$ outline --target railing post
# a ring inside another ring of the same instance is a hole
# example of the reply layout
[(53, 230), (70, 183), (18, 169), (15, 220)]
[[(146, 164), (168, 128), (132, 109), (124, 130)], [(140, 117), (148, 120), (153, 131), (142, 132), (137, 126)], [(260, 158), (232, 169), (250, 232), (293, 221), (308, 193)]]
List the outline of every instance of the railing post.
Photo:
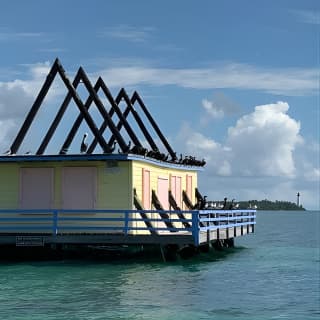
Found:
[(254, 225), (255, 227), (254, 221), (255, 223), (255, 218), (254, 217), (255, 213), (253, 212), (251, 213), (252, 217), (251, 221), (252, 223), (252, 233), (256, 232), (255, 231), (254, 228), (255, 230)]
[(57, 235), (58, 233), (58, 212), (59, 211), (55, 210), (53, 212), (53, 228), (52, 226), (53, 230), (52, 228), (53, 235)]
[(192, 232), (194, 240), (196, 246), (199, 246), (199, 211), (193, 211), (192, 214)]
[(125, 221), (124, 230), (124, 234), (126, 235), (128, 234), (129, 220), (129, 212), (127, 211), (125, 211)]

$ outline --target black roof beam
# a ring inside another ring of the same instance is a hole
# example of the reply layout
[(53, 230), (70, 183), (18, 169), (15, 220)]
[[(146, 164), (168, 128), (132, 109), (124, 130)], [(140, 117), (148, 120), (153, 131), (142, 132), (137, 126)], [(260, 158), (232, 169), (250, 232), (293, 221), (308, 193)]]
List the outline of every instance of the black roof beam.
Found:
[[(88, 110), (84, 105), (70, 81), (65, 74), (63, 67), (59, 64), (58, 67), (58, 71), (64, 83), (71, 94), (73, 99), (83, 116), (92, 132), (97, 139), (102, 148), (105, 153), (109, 153), (111, 151), (110, 148), (107, 143), (103, 137), (100, 133), (88, 111)], [(79, 72), (83, 81), (88, 89), (89, 86), (90, 90), (90, 94), (92, 95), (92, 91), (95, 93), (93, 97), (96, 103), (96, 101), (95, 96), (96, 94), (97, 95), (90, 83), (88, 79), (82, 76), (84, 76), (82, 68), (80, 66), (79, 71)]]
[(165, 137), (162, 133), (157, 124), (151, 115), (148, 110), (138, 93), (135, 91), (133, 95), (131, 100), (133, 105), (135, 102), (139, 102), (138, 103), (142, 109), (149, 121), (161, 140), (164, 145), (172, 158), (174, 161), (176, 158), (176, 154), (173, 150)]
[[(83, 81), (84, 84), (89, 92), (92, 96), (95, 103), (98, 108), (104, 119), (107, 123), (113, 135), (115, 136), (118, 143), (120, 147), (123, 151), (127, 151), (127, 145), (112, 120), (105, 108), (99, 97), (94, 89), (91, 84), (90, 81), (82, 68), (80, 68), (80, 71), (82, 75)], [(98, 133), (94, 135), (98, 140), (99, 144), (100, 143), (98, 137), (103, 137), (100, 131), (96, 128), (97, 132)], [(106, 143), (107, 146), (109, 151), (111, 150), (108, 144)], [(103, 141), (105, 141), (103, 138)]]
[[(118, 116), (119, 118), (119, 122), (124, 126), (132, 141), (134, 145), (139, 146), (137, 147), (142, 147), (142, 145), (134, 132), (121, 111), (118, 105), (113, 98), (109, 90), (101, 78), (102, 83), (101, 88), (109, 101), (112, 107)], [(120, 131), (118, 127), (117, 125), (117, 130)]]
[[(148, 142), (153, 151), (158, 152), (158, 148), (156, 144), (146, 128), (142, 120), (139, 115), (135, 109), (124, 88), (122, 88), (116, 98), (116, 103), (119, 104), (123, 98), (127, 106), (124, 112), (124, 116), (127, 117), (130, 112), (132, 113), (137, 123)], [(112, 136), (107, 144), (111, 145), (114, 141), (116, 139)], [(122, 124), (120, 120), (117, 126), (118, 130), (121, 130)]]
[(16, 154), (31, 125), (37, 113), (53, 82), (58, 71), (60, 64), (59, 60), (56, 59), (50, 71), (47, 76), (45, 81), (39, 93), (28, 114), (14, 141), (11, 146), (10, 151), (12, 154)]
[[(83, 114), (81, 112), (76, 119), (65, 140), (60, 150), (60, 154), (64, 154), (66, 150), (68, 150), (80, 126), (84, 118)], [(93, 101), (93, 99), (92, 95), (89, 95), (84, 105), (86, 109), (89, 109)], [(101, 81), (98, 79), (96, 83), (93, 88), (97, 93), (101, 87)], [(112, 116), (112, 112), (111, 114), (109, 113), (110, 116)], [(95, 139), (97, 142), (98, 143), (98, 139)], [(88, 150), (87, 153), (89, 153)]]
[[(46, 148), (58, 126), (70, 102), (72, 98), (72, 95), (69, 91), (60, 107), (58, 112), (46, 135), (42, 141), (42, 142), (36, 153), (38, 155), (40, 155), (44, 153)], [(81, 80), (81, 77), (79, 71), (78, 71), (75, 77), (72, 86), (76, 89), (79, 84)]]
[[(100, 127), (99, 130), (101, 134), (103, 134), (108, 125), (106, 121), (104, 121)], [(94, 139), (88, 149), (88, 151), (94, 152), (93, 151), (97, 144), (97, 139)], [(109, 138), (108, 145), (111, 147), (113, 145), (116, 140), (115, 136), (113, 135), (111, 135), (110, 140)], [(124, 119), (126, 119), (130, 111), (130, 107), (129, 109), (128, 106), (122, 114)], [(120, 91), (114, 101), (117, 106), (121, 100), (121, 98)], [(121, 127), (122, 129), (123, 122), (119, 120), (119, 121), (116, 127), (120, 133)], [(112, 114), (110, 113), (108, 114), (112, 117), (113, 114), (115, 110), (114, 108), (111, 108)], [(124, 151), (122, 152), (126, 152), (129, 151), (129, 147), (127, 145), (127, 149)]]
[(151, 136), (148, 131), (139, 115), (135, 109), (124, 88), (123, 87), (120, 91), (120, 94), (122, 98), (123, 98), (133, 115), (141, 130), (148, 142), (153, 151), (158, 151), (158, 148), (156, 144)]

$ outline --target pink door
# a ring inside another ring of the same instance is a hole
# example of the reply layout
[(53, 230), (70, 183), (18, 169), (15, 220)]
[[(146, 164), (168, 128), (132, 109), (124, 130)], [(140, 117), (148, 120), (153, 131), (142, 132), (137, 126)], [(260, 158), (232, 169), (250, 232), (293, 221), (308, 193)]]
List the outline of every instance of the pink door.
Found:
[(63, 167), (62, 192), (62, 209), (91, 209), (95, 208), (96, 196), (96, 179), (97, 173), (95, 167)]
[(190, 200), (193, 202), (193, 194), (192, 189), (193, 191), (192, 180), (192, 176), (190, 175), (186, 175), (186, 192)]
[(181, 177), (175, 176), (171, 176), (171, 191), (176, 201), (177, 205), (181, 208), (182, 191), (181, 188)]
[(54, 172), (54, 168), (21, 168), (20, 173), (20, 208), (25, 209), (49, 209), (53, 208)]
[(158, 198), (164, 209), (164, 210), (168, 210), (169, 208), (168, 194), (169, 188), (169, 180), (166, 178), (158, 177), (158, 186), (157, 194)]

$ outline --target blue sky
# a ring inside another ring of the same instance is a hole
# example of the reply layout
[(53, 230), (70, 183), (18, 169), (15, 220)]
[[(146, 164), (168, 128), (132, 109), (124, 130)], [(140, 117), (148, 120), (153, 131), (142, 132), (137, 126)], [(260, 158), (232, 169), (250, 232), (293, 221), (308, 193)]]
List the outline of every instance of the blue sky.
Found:
[[(295, 201), (297, 192), (301, 192), (301, 201), (309, 209), (319, 209), (319, 55), (320, 5), (318, 1), (93, 1), (11, 1), (0, 2), (0, 46), (1, 50), (0, 69), (0, 148), (6, 151), (39, 90), (47, 72), (57, 56), (71, 78), (81, 64), (94, 82), (100, 74), (115, 95), (123, 85), (129, 93), (138, 90), (160, 126), (178, 153), (190, 154), (205, 158), (209, 161), (204, 172), (200, 174), (200, 190), (214, 200), (226, 196), (240, 200), (262, 199)], [(34, 138), (40, 135), (43, 128), (65, 93), (58, 82), (47, 102), (51, 108), (39, 113), (38, 125), (26, 141), (25, 150), (34, 149)], [(62, 125), (49, 149), (54, 152), (54, 141), (59, 141), (64, 134)]]

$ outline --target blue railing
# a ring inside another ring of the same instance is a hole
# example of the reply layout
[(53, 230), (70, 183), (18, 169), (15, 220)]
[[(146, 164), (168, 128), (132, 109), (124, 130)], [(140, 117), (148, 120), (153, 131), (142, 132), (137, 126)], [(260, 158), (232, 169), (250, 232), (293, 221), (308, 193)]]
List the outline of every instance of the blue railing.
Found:
[[(184, 211), (166, 210), (161, 211), (157, 210), (81, 210), (43, 209), (26, 210), (0, 209), (0, 234), (13, 233), (17, 234), (26, 233), (40, 233), (56, 235), (61, 234), (107, 233), (114, 232), (121, 233), (125, 235), (146, 231), (150, 233), (155, 233), (162, 234), (164, 231), (185, 234), (185, 232), (191, 233), (194, 239), (195, 244), (199, 245), (199, 236), (201, 232), (205, 232), (229, 228), (253, 225), (255, 224), (255, 210), (188, 210)], [(160, 214), (166, 214), (169, 218), (165, 219), (160, 217)], [(185, 219), (180, 218), (182, 213), (185, 217)], [(186, 228), (182, 223), (190, 225)], [(143, 219), (142, 215), (148, 217)]]

